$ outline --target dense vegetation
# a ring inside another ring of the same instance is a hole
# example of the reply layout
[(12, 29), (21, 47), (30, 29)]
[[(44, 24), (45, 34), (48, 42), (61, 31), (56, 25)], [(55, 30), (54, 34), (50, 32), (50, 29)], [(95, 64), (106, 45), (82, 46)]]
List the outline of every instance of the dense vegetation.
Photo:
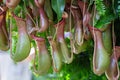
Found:
[(120, 42), (120, 19), (119, 21), (120, 13), (120, 0), (0, 0), (0, 50), (6, 51), (10, 52), (12, 58), (15, 63), (20, 62), (24, 60), (29, 56), (30, 50), (33, 47), (35, 50), (34, 58), (30, 61), (31, 66), (30, 67), (33, 73), (37, 76), (39, 76), (38, 79), (47, 80), (51, 79), (56, 80), (107, 80), (105, 79), (112, 80), (119, 80), (119, 72)]

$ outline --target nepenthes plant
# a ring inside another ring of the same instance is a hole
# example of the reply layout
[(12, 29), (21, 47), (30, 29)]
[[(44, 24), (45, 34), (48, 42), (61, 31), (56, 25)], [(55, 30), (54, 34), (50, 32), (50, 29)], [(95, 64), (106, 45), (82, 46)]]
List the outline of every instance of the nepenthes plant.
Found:
[(3, 6), (2, 9), (3, 7), (3, 11), (1, 8), (0, 13), (0, 49), (5, 51), (9, 49), (10, 46), (9, 41), (9, 35), (6, 27), (6, 23), (5, 19), (6, 17), (6, 13), (7, 7)]
[[(92, 74), (93, 71), (93, 74), (101, 77), (105, 73), (106, 78), (109, 80), (118, 80), (119, 78), (119, 59), (120, 47), (119, 49), (120, 43), (120, 27), (119, 29), (120, 23), (119, 24), (120, 20), (119, 21), (120, 15), (120, 0), (65, 0), (0, 0), (0, 50), (5, 51), (9, 51), (9, 48), (11, 53), (11, 58), (12, 58), (14, 62), (20, 62), (24, 60), (29, 56), (30, 50), (33, 46), (35, 48), (34, 59), (29, 63), (32, 63), (31, 70), (37, 75), (42, 76), (50, 72), (52, 72), (58, 74), (62, 73), (62, 70), (67, 66), (65, 65), (70, 66), (76, 59), (77, 63), (83, 63), (78, 61), (77, 62), (76, 58), (81, 58), (78, 56), (84, 56), (83, 62), (86, 58), (83, 54), (88, 55), (89, 59), (88, 63), (90, 63), (89, 67)], [(73, 67), (69, 69), (72, 73)], [(84, 80), (83, 78), (79, 78), (78, 80)], [(83, 69), (77, 71), (83, 72)], [(76, 65), (73, 65), (76, 70)], [(88, 78), (86, 77), (87, 80), (91, 78), (90, 77)]]
[(13, 13), (12, 15), (16, 21), (18, 28), (18, 41), (16, 46), (16, 50), (15, 53), (12, 53), (11, 56), (14, 61), (17, 62), (24, 60), (25, 58), (29, 56), (31, 46), (29, 37), (27, 32), (26, 23), (24, 19), (18, 17)]

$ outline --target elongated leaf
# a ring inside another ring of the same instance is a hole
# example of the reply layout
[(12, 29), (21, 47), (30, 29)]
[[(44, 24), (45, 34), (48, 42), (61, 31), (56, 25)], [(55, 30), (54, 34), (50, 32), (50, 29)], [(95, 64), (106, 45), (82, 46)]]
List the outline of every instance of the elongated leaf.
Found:
[(57, 20), (60, 21), (62, 17), (62, 14), (64, 10), (65, 6), (65, 0), (51, 0), (52, 7), (55, 12), (56, 12), (57, 16)]

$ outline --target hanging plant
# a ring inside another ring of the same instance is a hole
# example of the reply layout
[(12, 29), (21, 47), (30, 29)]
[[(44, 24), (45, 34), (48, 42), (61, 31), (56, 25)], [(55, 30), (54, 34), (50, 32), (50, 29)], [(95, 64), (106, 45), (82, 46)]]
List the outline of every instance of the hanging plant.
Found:
[[(119, 28), (120, 22), (119, 17), (120, 11), (119, 9), (120, 5), (120, 0), (108, 0), (110, 1), (104, 0), (0, 0), (0, 50), (9, 52), (9, 48), (11, 53), (11, 58), (12, 58), (14, 62), (20, 62), (24, 60), (29, 57), (29, 55), (31, 47), (35, 47), (35, 56), (31, 63), (32, 63), (32, 67), (31, 68), (33, 72), (37, 75), (43, 76), (43, 75), (54, 72), (61, 76), (65, 76), (65, 80), (70, 79), (68, 78), (72, 79), (71, 75), (72, 76), (78, 74), (81, 76), (83, 69), (86, 73), (90, 76), (86, 78), (82, 76), (79, 80), (86, 80), (90, 79), (95, 80), (99, 80), (98, 78), (102, 79), (99, 77), (100, 76), (105, 73), (106, 77), (110, 80), (117, 80), (119, 77), (119, 67), (118, 62), (119, 56), (115, 46), (119, 46), (119, 33), (120, 35)], [(84, 65), (89, 63), (90, 65), (86, 67), (89, 67), (91, 64), (93, 68), (93, 73), (91, 72), (92, 70), (87, 71), (87, 70), (82, 68), (85, 68), (80, 66)], [(77, 66), (72, 64), (75, 60), (77, 64), (81, 64), (79, 65), (80, 67), (81, 69), (80, 72)], [(72, 75), (66, 71), (68, 71), (68, 66), (69, 68), (71, 64), (72, 66), (73, 67), (69, 69), (69, 72), (76, 73)], [(88, 63), (83, 63), (81, 62), (86, 60), (86, 55), (88, 55)], [(99, 75), (94, 79), (91, 76), (91, 75)], [(79, 58), (80, 60), (82, 55), (85, 58), (81, 61), (79, 61)], [(75, 72), (71, 72), (75, 70), (77, 69), (77, 71)], [(79, 78), (75, 78), (72, 80), (76, 80)], [(51, 70), (51, 66), (52, 68), (54, 70)], [(112, 22), (112, 27), (111, 25)]]

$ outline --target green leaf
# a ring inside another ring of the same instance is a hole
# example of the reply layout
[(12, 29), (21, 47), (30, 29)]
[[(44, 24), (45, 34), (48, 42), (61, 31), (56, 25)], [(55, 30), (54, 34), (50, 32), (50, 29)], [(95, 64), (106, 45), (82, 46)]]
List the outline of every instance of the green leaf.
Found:
[(52, 20), (53, 20), (53, 15), (52, 8), (50, 2), (50, 0), (46, 0), (45, 3), (45, 10), (49, 19)]
[(106, 11), (106, 7), (103, 2), (105, 1), (102, 0), (95, 0), (95, 2), (96, 8), (99, 14), (100, 15), (104, 15)]
[(64, 10), (65, 6), (65, 0), (51, 0), (51, 4), (54, 11), (55, 11), (57, 15), (57, 19), (59, 22), (62, 18), (62, 14)]
[(109, 11), (108, 11), (104, 14), (106, 15), (101, 16), (99, 20), (96, 22), (95, 27), (100, 29), (104, 27), (104, 25), (108, 24), (116, 18), (116, 15), (113, 13)]

